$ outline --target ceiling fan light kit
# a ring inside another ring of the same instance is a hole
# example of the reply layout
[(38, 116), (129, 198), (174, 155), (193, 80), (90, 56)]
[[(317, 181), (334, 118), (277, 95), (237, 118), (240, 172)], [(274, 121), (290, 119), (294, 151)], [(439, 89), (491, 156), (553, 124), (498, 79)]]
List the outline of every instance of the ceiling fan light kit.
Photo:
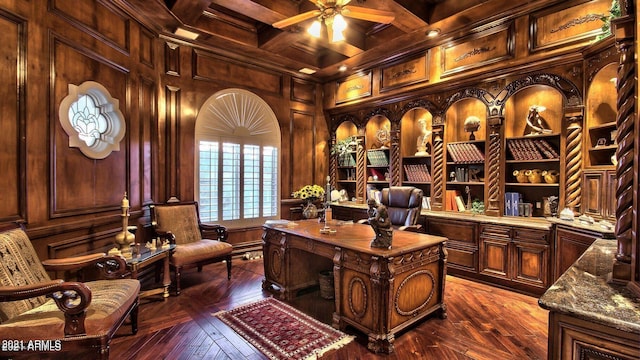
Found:
[(331, 42), (336, 42), (344, 40), (344, 31), (347, 27), (347, 23), (344, 18), (345, 17), (368, 21), (388, 24), (394, 20), (394, 14), (387, 11), (373, 9), (362, 7), (346, 6), (351, 0), (324, 1), (322, 0), (309, 0), (316, 5), (319, 9), (305, 12), (276, 22), (271, 25), (277, 28), (281, 29), (310, 19), (316, 17), (316, 20), (307, 28), (307, 32), (311, 35), (317, 38), (322, 37), (322, 23), (326, 26), (328, 38)]

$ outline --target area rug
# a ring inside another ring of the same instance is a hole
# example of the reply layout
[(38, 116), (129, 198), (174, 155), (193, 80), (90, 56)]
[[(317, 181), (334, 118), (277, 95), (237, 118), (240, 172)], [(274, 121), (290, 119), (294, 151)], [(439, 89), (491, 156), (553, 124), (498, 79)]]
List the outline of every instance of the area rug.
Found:
[(227, 311), (223, 311), (213, 314), (271, 359), (302, 359), (307, 360), (316, 359), (329, 350), (340, 348), (355, 338), (314, 319), (289, 305), (272, 298), (268, 298)]

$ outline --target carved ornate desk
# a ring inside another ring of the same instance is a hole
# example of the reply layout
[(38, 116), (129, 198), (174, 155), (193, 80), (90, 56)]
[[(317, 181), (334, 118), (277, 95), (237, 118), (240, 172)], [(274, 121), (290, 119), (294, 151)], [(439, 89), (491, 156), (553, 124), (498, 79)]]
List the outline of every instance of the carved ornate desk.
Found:
[(394, 232), (392, 249), (377, 249), (369, 246), (374, 234), (370, 226), (361, 224), (347, 224), (335, 227), (337, 234), (321, 234), (320, 229), (325, 225), (313, 220), (298, 221), (295, 227), (264, 225), (263, 242), (265, 276), (263, 288), (277, 292), (281, 299), (290, 300), (295, 297), (298, 291), (318, 284), (318, 275), (321, 271), (333, 269), (335, 289), (335, 311), (332, 325), (340, 330), (350, 325), (368, 335), (368, 348), (374, 352), (392, 352), (395, 334), (435, 312), (445, 319), (444, 291), (446, 271), (446, 238), (418, 233), (402, 231)]
[(157, 265), (159, 261), (162, 261), (163, 269), (163, 276), (162, 283), (163, 287), (161, 287), (140, 292), (140, 298), (158, 294), (162, 294), (165, 299), (169, 296), (169, 287), (171, 283), (170, 276), (169, 259), (176, 246), (177, 245), (170, 245), (169, 247), (163, 248), (159, 247), (153, 250), (146, 249), (138, 256), (134, 256), (127, 260), (127, 266), (131, 272), (131, 278), (137, 279), (139, 271), (151, 265)]

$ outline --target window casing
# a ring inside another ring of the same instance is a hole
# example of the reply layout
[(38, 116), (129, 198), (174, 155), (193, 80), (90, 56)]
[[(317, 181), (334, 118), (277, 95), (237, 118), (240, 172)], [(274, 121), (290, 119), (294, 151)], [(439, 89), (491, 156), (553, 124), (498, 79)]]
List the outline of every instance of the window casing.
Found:
[(240, 89), (231, 89), (214, 95), (204, 104), (196, 121), (196, 198), (199, 203), (201, 221), (220, 224), (232, 228), (237, 227), (260, 226), (265, 220), (279, 217), (280, 187), (279, 169), (280, 135), (278, 122), (270, 108), (256, 95)]

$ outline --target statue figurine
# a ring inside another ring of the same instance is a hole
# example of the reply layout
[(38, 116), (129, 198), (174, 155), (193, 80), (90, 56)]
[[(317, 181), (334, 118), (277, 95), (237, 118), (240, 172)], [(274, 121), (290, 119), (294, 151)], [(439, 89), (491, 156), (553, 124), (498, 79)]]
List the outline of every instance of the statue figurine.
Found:
[(421, 118), (418, 122), (421, 129), (421, 133), (417, 139), (417, 151), (414, 156), (425, 156), (429, 155), (429, 138), (432, 132), (426, 128), (426, 120)]
[(546, 121), (539, 113), (542, 112), (547, 108), (543, 107), (545, 106), (537, 105), (530, 106), (526, 121), (526, 126), (525, 130), (524, 135), (531, 135), (548, 134), (552, 132), (549, 127)]
[(387, 209), (384, 205), (377, 205), (376, 199), (370, 198), (367, 202), (369, 209), (367, 210), (368, 218), (368, 222), (374, 231), (376, 237), (371, 241), (370, 246), (374, 248), (382, 248), (391, 249), (393, 231)]

